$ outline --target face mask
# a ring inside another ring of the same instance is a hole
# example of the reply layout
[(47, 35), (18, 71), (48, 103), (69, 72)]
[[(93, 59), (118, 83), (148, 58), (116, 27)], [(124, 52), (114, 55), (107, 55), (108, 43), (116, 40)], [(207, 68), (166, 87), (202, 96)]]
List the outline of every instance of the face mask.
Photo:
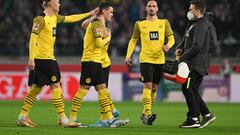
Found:
[(188, 12), (187, 15), (187, 17), (190, 21), (195, 20), (195, 17), (192, 12)]

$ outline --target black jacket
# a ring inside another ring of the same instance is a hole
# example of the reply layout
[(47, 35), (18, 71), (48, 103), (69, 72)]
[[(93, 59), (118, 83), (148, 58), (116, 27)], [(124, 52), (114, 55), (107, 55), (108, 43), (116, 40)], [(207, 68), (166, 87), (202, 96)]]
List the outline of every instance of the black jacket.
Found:
[(210, 57), (209, 44), (209, 30), (208, 28), (210, 25), (209, 21), (205, 18), (201, 18), (194, 21), (190, 22), (187, 28), (183, 41), (179, 45), (177, 48), (183, 50), (183, 54), (180, 59), (180, 61), (183, 61), (187, 63), (190, 69), (190, 70), (194, 70), (198, 72), (200, 74), (204, 76), (205, 74), (206, 76), (208, 72), (208, 68), (210, 64)]
[(205, 18), (209, 21), (208, 29), (209, 33), (209, 53), (211, 53), (211, 54), (215, 52), (217, 45), (217, 37), (216, 28), (213, 23), (214, 17), (214, 13), (210, 12), (208, 12), (205, 14)]
[(217, 45), (217, 37), (216, 28), (211, 21), (210, 23), (209, 21), (208, 31), (209, 29), (209, 53), (211, 53), (211, 54), (215, 52)]

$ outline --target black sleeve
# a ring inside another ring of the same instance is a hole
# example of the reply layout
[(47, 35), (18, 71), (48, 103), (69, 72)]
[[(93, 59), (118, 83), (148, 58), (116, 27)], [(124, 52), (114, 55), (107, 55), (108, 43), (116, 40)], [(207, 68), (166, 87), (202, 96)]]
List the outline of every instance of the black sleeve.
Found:
[(217, 46), (217, 35), (215, 26), (212, 24), (210, 24), (209, 29), (209, 53), (214, 53), (215, 50)]
[[(182, 40), (181, 41), (175, 48), (175, 49), (179, 49), (183, 50), (184, 48), (185, 41), (186, 37), (186, 32), (185, 33)], [(187, 26), (187, 29), (185, 31), (187, 31), (191, 25), (191, 23), (190, 22)]]
[(185, 61), (190, 59), (199, 53), (204, 43), (205, 38), (207, 33), (207, 31), (206, 27), (204, 23), (197, 23), (194, 27), (193, 38), (192, 45), (190, 49), (186, 50), (185, 51), (180, 59), (180, 61)]
[(183, 50), (184, 49), (184, 45), (186, 36), (184, 35), (183, 39), (181, 41), (175, 48), (175, 49), (179, 49)]

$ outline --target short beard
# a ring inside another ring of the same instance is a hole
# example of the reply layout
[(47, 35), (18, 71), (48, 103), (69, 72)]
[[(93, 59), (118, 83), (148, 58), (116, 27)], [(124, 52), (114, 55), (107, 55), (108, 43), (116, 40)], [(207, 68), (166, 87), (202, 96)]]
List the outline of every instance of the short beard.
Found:
[(150, 16), (155, 16), (157, 14), (155, 13), (156, 14), (151, 13), (147, 14)]

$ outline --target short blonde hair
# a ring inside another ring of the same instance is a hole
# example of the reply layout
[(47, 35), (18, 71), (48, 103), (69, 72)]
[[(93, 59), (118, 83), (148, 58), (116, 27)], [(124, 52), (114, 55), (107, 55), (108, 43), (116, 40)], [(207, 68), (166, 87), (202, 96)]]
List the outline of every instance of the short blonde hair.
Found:
[(47, 6), (48, 2), (52, 1), (50, 0), (43, 0), (42, 7), (45, 9)]

